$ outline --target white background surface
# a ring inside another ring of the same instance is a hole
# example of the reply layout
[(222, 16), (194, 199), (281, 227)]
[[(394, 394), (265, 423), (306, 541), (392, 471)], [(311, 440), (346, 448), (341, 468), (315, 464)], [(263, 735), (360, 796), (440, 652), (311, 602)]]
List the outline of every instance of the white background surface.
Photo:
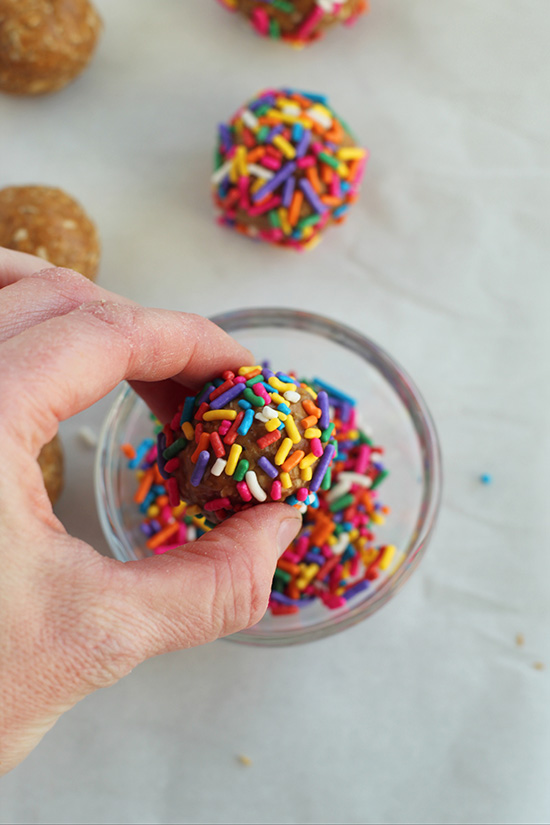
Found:
[[(90, 697), (60, 721), (28, 760), (0, 783), (0, 820), (4, 823), (361, 823), (548, 822), (550, 818), (550, 634), (548, 498), (549, 481), (548, 394), (549, 234), (549, 75), (550, 3), (546, 0), (373, 0), (374, 11), (353, 30), (333, 31), (324, 42), (300, 53), (259, 39), (210, 0), (96, 0), (107, 26), (94, 66), (75, 85), (58, 95), (36, 100), (0, 99), (0, 185), (34, 182), (60, 185), (79, 198), (99, 224), (104, 246), (101, 284), (146, 303), (205, 313), (271, 303), (309, 308), (349, 322), (388, 349), (418, 381), (439, 425), (446, 467), (446, 487), (440, 523), (427, 558), (400, 596), (369, 621), (336, 637), (292, 650), (245, 649), (223, 642), (148, 662), (114, 688)], [(295, 256), (244, 241), (212, 223), (208, 181), (216, 123), (262, 86), (279, 83), (324, 91), (373, 152), (361, 201), (350, 220), (309, 256)], [(105, 402), (63, 427), (69, 483), (58, 510), (68, 527), (104, 551), (92, 495), (92, 454), (79, 443), (75, 431), (85, 422), (97, 430), (109, 403)], [(477, 479), (481, 472), (492, 472), (495, 483), (484, 488)], [(253, 760), (247, 769), (236, 760), (239, 753)], [(518, 631), (526, 636), (523, 648), (514, 643)]]

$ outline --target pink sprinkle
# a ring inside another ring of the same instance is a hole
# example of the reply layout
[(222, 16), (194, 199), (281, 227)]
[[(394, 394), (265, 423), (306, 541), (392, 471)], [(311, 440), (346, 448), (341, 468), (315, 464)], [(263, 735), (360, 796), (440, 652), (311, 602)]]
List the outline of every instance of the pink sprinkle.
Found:
[(336, 609), (342, 607), (346, 605), (346, 601), (343, 597), (339, 596), (329, 593), (325, 594), (322, 594), (321, 597), (324, 604), (330, 609)]
[(169, 502), (171, 507), (175, 507), (179, 506), (180, 502), (180, 497), (178, 485), (176, 478), (171, 478), (166, 481), (166, 487), (169, 497)]
[(265, 36), (269, 35), (269, 17), (267, 13), (264, 9), (256, 8), (253, 12), (251, 18), (253, 24), (256, 29), (260, 35)]
[(223, 420), (220, 425), (218, 429), (218, 434), (219, 432), (220, 437), (222, 437), (226, 435), (231, 426), (231, 422), (227, 420)]
[(208, 502), (204, 503), (204, 510), (209, 511), (214, 511), (224, 509), (229, 509), (231, 506), (230, 498), (224, 497), (223, 498), (213, 499)]
[(370, 457), (371, 451), (370, 446), (366, 444), (362, 444), (359, 449), (355, 464), (355, 472), (360, 474), (364, 474), (368, 468)]
[(321, 442), (319, 438), (314, 438), (310, 440), (310, 445), (312, 453), (317, 457), (322, 456), (323, 452), (323, 447)]
[(271, 488), (270, 495), (273, 500), (277, 501), (281, 499), (282, 491), (282, 485), (280, 481), (277, 480), (273, 482)]
[(356, 555), (351, 558), (350, 563), (350, 576), (352, 577), (356, 576), (358, 571), (359, 565), (359, 557), (360, 556)]
[[(146, 455), (145, 460), (147, 464), (152, 463), (156, 461), (158, 453), (157, 447), (156, 443), (148, 452)], [(179, 426), (179, 419), (178, 421), (178, 428)]]
[(306, 40), (312, 32), (317, 23), (324, 17), (324, 10), (319, 6), (317, 6), (310, 15), (303, 23), (296, 33), (296, 39), (301, 40)]
[(234, 378), (234, 382), (237, 383), (246, 383), (246, 380), (244, 376), (239, 376)]
[(296, 161), (296, 165), (300, 168), (304, 168), (311, 167), (316, 165), (316, 159), (311, 156), (304, 156), (306, 157), (300, 158)]
[(287, 549), (283, 554), (282, 558), (295, 564), (299, 563), (301, 561), (301, 557), (291, 551)]
[(304, 488), (301, 488), (297, 491), (296, 496), (299, 501), (304, 502), (308, 496), (308, 492), (307, 488), (302, 487)]
[(300, 536), (296, 541), (294, 547), (294, 551), (297, 557), (296, 563), (302, 560), (307, 553), (309, 548), (309, 536)]
[(250, 491), (246, 482), (242, 481), (236, 484), (236, 488), (239, 494), (244, 501), (248, 502), (252, 500), (252, 495)]
[(163, 507), (160, 514), (162, 522), (166, 525), (167, 524), (173, 522), (172, 510), (170, 506), (166, 505), (167, 506)]
[(260, 383), (253, 385), (253, 389), (256, 395), (263, 398), (267, 404), (271, 404), (272, 400), (264, 386)]
[(183, 521), (179, 526), (177, 536), (177, 541), (178, 545), (182, 545), (186, 543), (187, 539), (187, 527)]
[(325, 149), (322, 144), (318, 141), (314, 141), (311, 145), (312, 150), (317, 154), (318, 154), (325, 151)]
[(268, 200), (253, 207), (249, 211), (249, 216), (258, 216), (279, 206), (281, 202), (281, 199), (278, 195), (273, 197), (268, 199)]
[(333, 197), (342, 198), (341, 183), (339, 175), (333, 175), (332, 180), (330, 186), (330, 193)]
[(276, 171), (280, 169), (282, 164), (282, 161), (270, 155), (267, 154), (262, 157), (260, 162), (263, 167)]

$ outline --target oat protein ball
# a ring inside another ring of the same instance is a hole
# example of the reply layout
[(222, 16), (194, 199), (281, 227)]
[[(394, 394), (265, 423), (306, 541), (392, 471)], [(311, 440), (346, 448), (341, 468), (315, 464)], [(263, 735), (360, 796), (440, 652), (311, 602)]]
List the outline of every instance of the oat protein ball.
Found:
[(101, 20), (93, 5), (87, 0), (0, 0), (0, 91), (20, 95), (37, 95), (57, 91), (72, 81), (84, 70), (94, 53), (102, 27)]
[(328, 28), (340, 23), (349, 26), (356, 22), (359, 16), (368, 10), (368, 0), (219, 0), (222, 6), (233, 12), (238, 12), (247, 18), (257, 33), (262, 36), (282, 40), (296, 47), (300, 47), (320, 39)]
[(234, 373), (226, 370), (220, 378), (206, 384), (196, 397), (187, 398), (172, 420), (158, 435), (159, 470), (166, 479), (171, 506), (177, 506), (181, 500), (196, 506), (212, 523), (218, 523), (230, 515), (254, 504), (269, 501), (284, 501), (303, 509), (317, 500), (316, 493), (329, 469), (336, 451), (329, 437), (323, 442), (323, 431), (329, 427), (328, 400), (318, 395), (306, 384), (293, 377), (259, 366), (245, 366)]
[(56, 503), (62, 491), (64, 482), (64, 466), (63, 453), (60, 438), (56, 435), (53, 440), (44, 446), (39, 454), (38, 461), (43, 476), (44, 482), (48, 496), (52, 505)]
[(0, 246), (38, 256), (56, 266), (75, 270), (92, 280), (96, 279), (100, 254), (100, 243), (96, 227), (81, 206), (74, 199), (58, 188), (39, 186), (18, 186), (0, 189)]
[(356, 201), (368, 157), (367, 150), (358, 146), (347, 124), (335, 115), (324, 95), (285, 88), (265, 91), (239, 109), (228, 124), (220, 124), (212, 184), (215, 204), (219, 212), (218, 222), (252, 238), (280, 246), (306, 250), (316, 246), (327, 226), (344, 222), (352, 203)]

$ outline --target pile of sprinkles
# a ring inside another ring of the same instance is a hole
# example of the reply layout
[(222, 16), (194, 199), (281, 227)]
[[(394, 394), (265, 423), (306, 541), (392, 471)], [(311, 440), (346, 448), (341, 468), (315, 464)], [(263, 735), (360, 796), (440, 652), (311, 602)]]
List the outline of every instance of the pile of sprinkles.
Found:
[(320, 241), (322, 233), (328, 225), (345, 221), (351, 204), (356, 201), (368, 158), (367, 150), (357, 146), (348, 126), (333, 113), (326, 96), (287, 88), (266, 90), (240, 109), (228, 124), (220, 124), (212, 182), (215, 203), (219, 211), (218, 222), (249, 237), (280, 246), (303, 250), (312, 249)]
[[(322, 432), (323, 444), (333, 447), (332, 464), (314, 479), (312, 469), (308, 496), (293, 493), (286, 502), (300, 509), (304, 516), (303, 526), (298, 536), (281, 557), (274, 576), (269, 606), (273, 615), (295, 614), (309, 605), (321, 603), (330, 610), (346, 607), (351, 600), (373, 587), (376, 581), (395, 572), (405, 557), (392, 545), (376, 545), (375, 530), (384, 523), (389, 511), (378, 499), (378, 489), (388, 474), (383, 458), (384, 452), (358, 424), (356, 405), (353, 398), (320, 379), (298, 382), (308, 386), (315, 395), (311, 403), (328, 414), (329, 424)], [(212, 511), (176, 499), (166, 471), (181, 445), (164, 447), (165, 428), (156, 422), (156, 439), (146, 438), (137, 449), (127, 444), (121, 447), (138, 481), (134, 500), (142, 517), (140, 528), (149, 551), (160, 554), (194, 540), (216, 526)]]
[(353, 25), (363, 13), (367, 12), (369, 7), (367, 0), (218, 0), (222, 6), (232, 12), (240, 12), (248, 18), (255, 31), (261, 36), (284, 41), (296, 47), (301, 47), (320, 39), (327, 28), (336, 23), (342, 23), (347, 26)]

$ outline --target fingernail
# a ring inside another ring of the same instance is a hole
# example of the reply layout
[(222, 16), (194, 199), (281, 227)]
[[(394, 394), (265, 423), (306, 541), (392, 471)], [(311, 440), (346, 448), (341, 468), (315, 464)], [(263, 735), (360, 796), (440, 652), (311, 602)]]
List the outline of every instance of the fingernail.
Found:
[(302, 524), (301, 518), (293, 517), (289, 518), (286, 518), (280, 525), (278, 532), (277, 539), (280, 554), (281, 556), (296, 537), (301, 528)]

